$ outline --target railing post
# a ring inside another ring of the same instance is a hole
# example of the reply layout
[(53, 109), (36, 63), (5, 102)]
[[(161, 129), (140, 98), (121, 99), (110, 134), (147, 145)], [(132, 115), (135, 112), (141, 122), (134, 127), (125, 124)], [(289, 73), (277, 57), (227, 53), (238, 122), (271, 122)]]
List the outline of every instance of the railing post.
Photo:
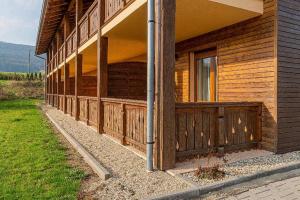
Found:
[(89, 100), (90, 99), (86, 98), (86, 123), (89, 127)]
[(122, 133), (122, 137), (123, 135), (121, 143), (123, 145), (125, 145), (126, 141), (126, 127), (127, 129), (126, 124), (126, 116), (125, 109), (125, 105), (123, 102), (121, 105), (121, 112), (120, 114), (122, 118), (122, 131), (121, 129)]
[(58, 69), (57, 72), (57, 106), (58, 110), (60, 107), (60, 103), (59, 99), (60, 91), (61, 87), (60, 89), (61, 77), (61, 69)]
[(223, 106), (221, 104), (218, 108), (218, 119), (217, 117), (218, 123), (217, 121), (218, 125), (218, 131), (216, 135), (215, 136), (215, 146), (217, 147), (217, 151), (220, 153), (224, 153), (224, 144), (225, 146), (224, 137), (224, 129), (225, 131), (224, 122), (224, 114), (225, 110)]
[(258, 107), (257, 116), (257, 140), (258, 138), (257, 144), (259, 149), (262, 148), (262, 143), (261, 145), (262, 137), (262, 105), (261, 103)]

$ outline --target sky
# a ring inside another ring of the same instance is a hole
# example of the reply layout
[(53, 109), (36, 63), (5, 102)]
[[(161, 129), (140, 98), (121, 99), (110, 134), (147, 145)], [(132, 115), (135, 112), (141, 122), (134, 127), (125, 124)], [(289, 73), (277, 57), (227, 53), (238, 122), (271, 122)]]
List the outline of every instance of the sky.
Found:
[(19, 44), (33, 45), (34, 46), (36, 42), (36, 38), (39, 24), (39, 21), (43, 0), (0, 0), (0, 41)]

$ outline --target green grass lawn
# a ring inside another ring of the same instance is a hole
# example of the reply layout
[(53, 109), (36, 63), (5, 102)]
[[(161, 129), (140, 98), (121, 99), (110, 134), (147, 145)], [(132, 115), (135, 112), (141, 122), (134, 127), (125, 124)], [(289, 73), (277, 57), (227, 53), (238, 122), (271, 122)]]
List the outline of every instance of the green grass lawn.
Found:
[(14, 100), (12, 101), (0, 101), (0, 199), (76, 199), (79, 191), (81, 179), (85, 176), (82, 171), (68, 165), (67, 160), (66, 150), (59, 142), (57, 137), (53, 132), (45, 120), (41, 112), (36, 105), (39, 101), (31, 100)]

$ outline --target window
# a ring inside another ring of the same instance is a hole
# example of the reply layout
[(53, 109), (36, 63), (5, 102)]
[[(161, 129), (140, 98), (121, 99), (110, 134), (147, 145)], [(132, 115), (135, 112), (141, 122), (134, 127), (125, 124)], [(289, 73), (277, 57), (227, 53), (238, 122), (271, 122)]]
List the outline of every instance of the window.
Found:
[(214, 50), (209, 50), (211, 51), (206, 51), (198, 53), (195, 54), (195, 59), (196, 85), (195, 90), (196, 88), (196, 97), (198, 102), (204, 101), (208, 102), (211, 101), (215, 101), (217, 100), (216, 95), (217, 63), (216, 51)]

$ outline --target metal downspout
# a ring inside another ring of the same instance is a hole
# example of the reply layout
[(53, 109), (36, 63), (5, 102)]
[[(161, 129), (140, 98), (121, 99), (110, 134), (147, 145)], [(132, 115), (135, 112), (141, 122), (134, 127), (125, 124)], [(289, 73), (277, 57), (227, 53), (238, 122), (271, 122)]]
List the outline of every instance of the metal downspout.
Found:
[(149, 172), (153, 171), (153, 143), (154, 145), (153, 136), (153, 124), (154, 102), (154, 62), (155, 56), (154, 58), (155, 53), (154, 26), (155, 28), (154, 13), (155, 15), (154, 8), (154, 0), (148, 0), (148, 37), (147, 42), (148, 40), (148, 46), (147, 44), (148, 49), (147, 54), (148, 52), (147, 71), (147, 148), (146, 152), (147, 156), (147, 171)]

